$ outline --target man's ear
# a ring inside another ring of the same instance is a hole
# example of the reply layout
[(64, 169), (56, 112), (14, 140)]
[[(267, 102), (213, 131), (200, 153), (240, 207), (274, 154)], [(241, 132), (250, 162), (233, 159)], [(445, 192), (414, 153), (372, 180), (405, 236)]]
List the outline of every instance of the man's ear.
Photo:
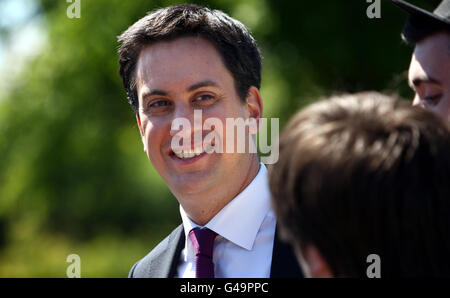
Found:
[(252, 86), (249, 89), (246, 99), (247, 111), (247, 116), (246, 114), (247, 119), (250, 118), (254, 118), (257, 122), (257, 130), (255, 131), (251, 130), (250, 133), (252, 134), (256, 134), (258, 129), (259, 129), (259, 122), (258, 120), (262, 117), (263, 111), (263, 106), (261, 96), (258, 89), (256, 87)]
[(332, 272), (328, 264), (319, 251), (314, 245), (307, 245), (305, 249), (302, 250), (302, 255), (303, 259), (306, 263), (308, 272), (310, 277), (317, 278), (330, 278), (334, 277)]
[(142, 126), (140, 118), (138, 113), (136, 113), (136, 118), (139, 130), (141, 136), (141, 140), (143, 144), (144, 150), (145, 153), (147, 150), (146, 144), (144, 131)]

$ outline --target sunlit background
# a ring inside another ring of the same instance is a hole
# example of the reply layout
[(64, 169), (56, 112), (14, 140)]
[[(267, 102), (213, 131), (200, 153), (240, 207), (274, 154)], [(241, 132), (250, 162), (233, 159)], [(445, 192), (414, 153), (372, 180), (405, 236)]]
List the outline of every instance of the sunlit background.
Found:
[[(133, 112), (129, 106), (118, 73), (117, 36), (150, 10), (183, 1), (143, 0), (81, 0), (81, 17), (69, 19), (66, 13), (69, 3), (62, 0), (0, 0), (0, 277), (66, 277), (66, 256), (77, 253), (81, 259), (81, 277), (126, 277), (130, 268), (181, 222), (177, 202), (148, 161), (143, 151)], [(296, 110), (320, 97), (342, 92), (373, 90), (399, 94), (407, 99), (413, 97), (406, 84), (406, 73), (412, 49), (401, 42), (399, 34), (407, 16), (386, 0), (381, 1), (381, 19), (369, 19), (365, 13), (370, 4), (363, 0), (290, 1), (286, 0), (211, 0), (193, 2), (222, 10), (246, 24), (259, 43), (263, 56), (263, 77), (261, 93), (264, 101), (264, 116), (280, 118), (281, 128)], [(410, 1), (431, 11), (440, 1)]]

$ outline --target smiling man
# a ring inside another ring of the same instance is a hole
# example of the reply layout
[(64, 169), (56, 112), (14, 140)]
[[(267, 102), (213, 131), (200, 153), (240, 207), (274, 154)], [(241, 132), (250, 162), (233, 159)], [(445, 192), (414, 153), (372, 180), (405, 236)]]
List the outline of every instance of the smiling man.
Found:
[[(204, 130), (206, 119), (216, 119), (225, 125), (226, 119), (259, 119), (262, 115), (263, 107), (259, 90), (261, 78), (261, 57), (255, 41), (244, 25), (219, 11), (187, 4), (167, 7), (153, 11), (126, 30), (119, 38), (121, 45), (119, 51), (120, 74), (136, 117), (144, 148), (148, 158), (179, 202), (182, 224), (145, 257), (134, 265), (130, 272), (130, 277), (295, 277), (302, 276), (290, 248), (279, 242), (276, 231), (276, 219), (270, 205), (270, 198), (265, 165), (260, 162), (257, 154), (247, 150), (243, 153), (235, 152), (205, 152), (204, 138), (213, 131), (217, 136), (211, 144), (226, 147), (229, 142), (237, 143), (237, 136), (214, 126)], [(180, 148), (175, 149), (172, 142), (175, 137), (192, 140), (182, 144)], [(181, 119), (188, 121), (192, 129), (183, 129), (173, 124)], [(200, 123), (196, 123), (195, 115), (200, 111), (202, 116)], [(251, 130), (247, 128), (245, 138), (250, 138)]]
[(445, 0), (431, 13), (401, 0), (391, 0), (396, 4), (409, 13), (409, 18), (402, 33), (402, 38), (409, 44), (415, 46), (409, 70), (409, 83), (415, 94), (413, 105), (419, 106), (429, 109), (437, 114), (445, 120), (450, 121), (450, 0)]

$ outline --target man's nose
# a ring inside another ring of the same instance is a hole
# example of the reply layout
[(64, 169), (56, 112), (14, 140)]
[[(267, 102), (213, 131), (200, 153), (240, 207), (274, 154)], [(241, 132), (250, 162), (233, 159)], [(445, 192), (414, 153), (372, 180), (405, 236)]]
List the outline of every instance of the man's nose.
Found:
[(186, 132), (187, 127), (185, 126), (193, 124), (192, 123), (193, 115), (191, 115), (192, 113), (187, 108), (180, 105), (178, 106), (177, 106), (173, 114), (173, 117), (171, 121), (171, 125), (170, 134), (172, 137), (181, 132)]
[(176, 135), (184, 137), (184, 136), (188, 137), (195, 133), (196, 130), (201, 130), (202, 124), (201, 110), (195, 110), (191, 108), (181, 106), (176, 109), (173, 115), (174, 115), (171, 124), (170, 134), (172, 137)]

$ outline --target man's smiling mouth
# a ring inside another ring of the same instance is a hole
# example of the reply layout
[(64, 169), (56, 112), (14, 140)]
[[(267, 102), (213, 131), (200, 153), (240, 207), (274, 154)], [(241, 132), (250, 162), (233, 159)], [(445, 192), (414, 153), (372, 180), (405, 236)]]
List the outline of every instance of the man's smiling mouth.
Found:
[(202, 146), (191, 149), (189, 149), (173, 151), (174, 155), (180, 159), (187, 160), (203, 154), (205, 151)]

